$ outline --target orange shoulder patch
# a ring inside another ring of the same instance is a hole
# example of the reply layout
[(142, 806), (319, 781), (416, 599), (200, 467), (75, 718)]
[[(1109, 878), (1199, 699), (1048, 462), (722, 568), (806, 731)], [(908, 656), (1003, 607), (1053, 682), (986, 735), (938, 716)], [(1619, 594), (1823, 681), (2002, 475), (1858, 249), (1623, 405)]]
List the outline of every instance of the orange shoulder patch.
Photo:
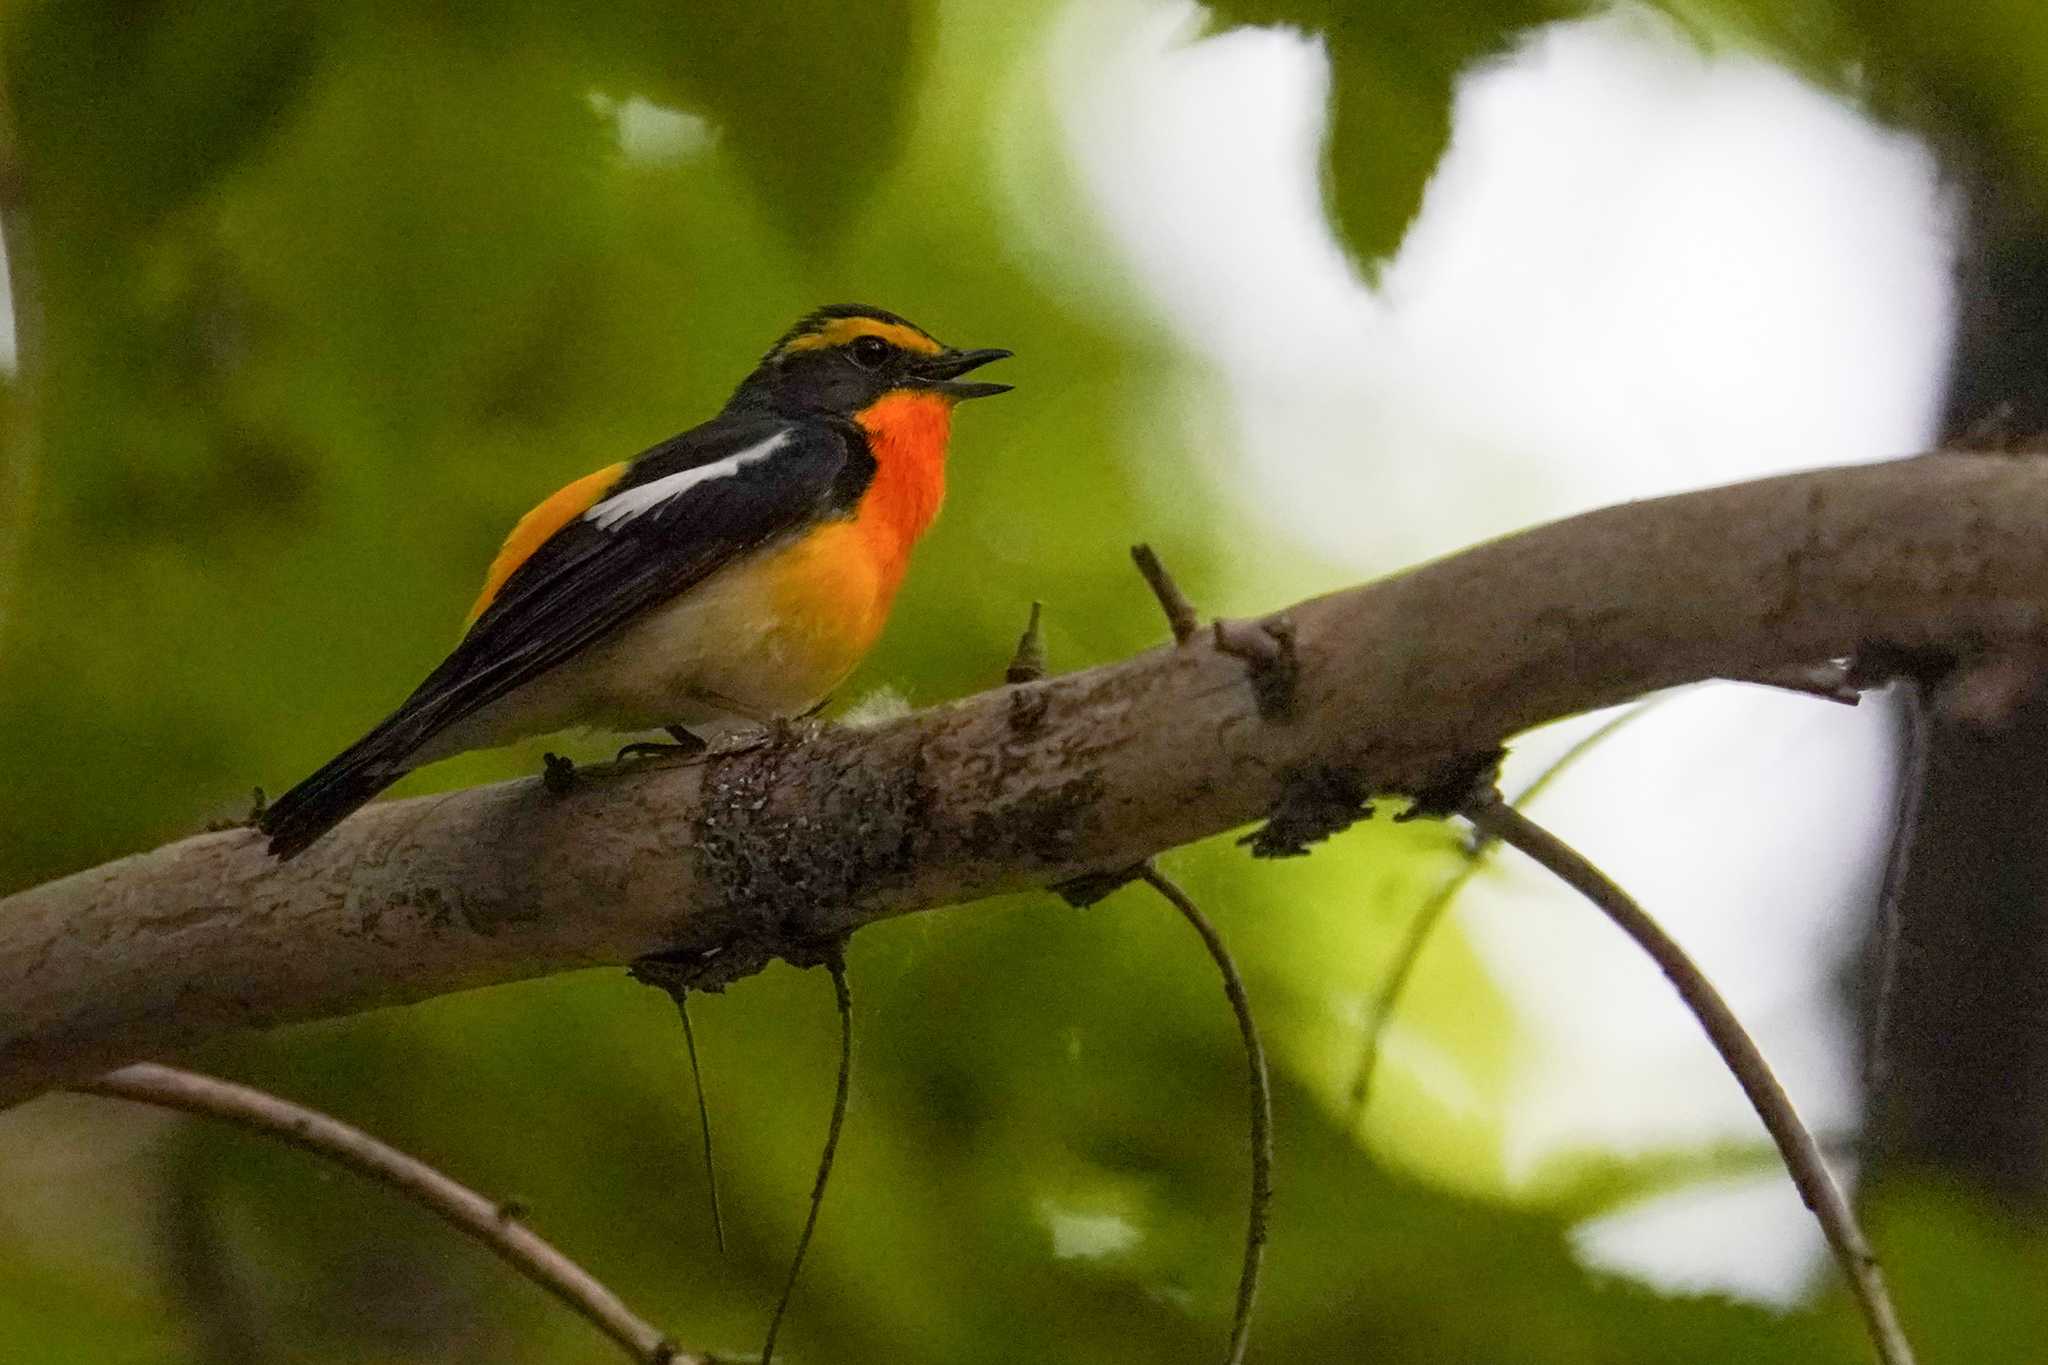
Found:
[(488, 569), (482, 591), (466, 618), (465, 625), (472, 623), (488, 608), (512, 573), (563, 526), (595, 505), (625, 472), (628, 464), (621, 462), (597, 471), (566, 485), (523, 516), (511, 531)]

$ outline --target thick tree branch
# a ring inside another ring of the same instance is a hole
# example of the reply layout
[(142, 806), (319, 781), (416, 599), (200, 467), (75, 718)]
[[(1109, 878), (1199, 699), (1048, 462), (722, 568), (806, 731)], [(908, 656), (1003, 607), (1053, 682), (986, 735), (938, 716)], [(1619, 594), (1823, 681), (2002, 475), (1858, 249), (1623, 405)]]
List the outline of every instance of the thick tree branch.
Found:
[(1158, 851), (1252, 822), (1303, 793), (1428, 790), (1447, 766), (1542, 722), (1700, 678), (1757, 675), (1882, 644), (1961, 653), (2039, 646), (2048, 634), (2048, 466), (1995, 458), (1945, 455), (1785, 477), (1610, 508), (1489, 543), (1395, 577), (1291, 607), (1289, 705), (1276, 712), (1249, 664), (1202, 636), (1110, 665), (986, 693), (869, 729), (832, 729), (700, 763), (586, 770), (566, 796), (526, 780), (371, 807), (292, 863), (273, 863), (252, 831), (206, 834), (20, 893), (0, 903), (0, 1104), (217, 1035), (662, 951), (712, 989), (780, 955), (816, 961), (816, 948), (874, 919), (1133, 866)]

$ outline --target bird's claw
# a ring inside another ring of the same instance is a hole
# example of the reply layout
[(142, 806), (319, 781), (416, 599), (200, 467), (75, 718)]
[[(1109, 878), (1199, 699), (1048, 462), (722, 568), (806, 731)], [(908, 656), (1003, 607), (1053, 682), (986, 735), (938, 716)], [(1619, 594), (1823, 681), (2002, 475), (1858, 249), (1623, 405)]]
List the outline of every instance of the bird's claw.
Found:
[(630, 758), (668, 756), (681, 757), (702, 754), (709, 747), (704, 739), (680, 724), (663, 727), (673, 742), (639, 741), (622, 746), (615, 756), (614, 762), (623, 762)]

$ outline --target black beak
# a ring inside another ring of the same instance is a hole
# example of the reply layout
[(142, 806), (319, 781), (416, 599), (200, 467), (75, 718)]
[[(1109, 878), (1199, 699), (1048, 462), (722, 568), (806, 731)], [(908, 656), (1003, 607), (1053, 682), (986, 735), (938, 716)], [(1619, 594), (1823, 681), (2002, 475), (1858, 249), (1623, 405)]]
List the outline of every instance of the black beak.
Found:
[(1011, 385), (987, 382), (960, 382), (957, 377), (987, 364), (1010, 357), (1013, 353), (999, 347), (965, 351), (949, 349), (918, 363), (916, 373), (927, 388), (956, 400), (991, 396), (1010, 391)]

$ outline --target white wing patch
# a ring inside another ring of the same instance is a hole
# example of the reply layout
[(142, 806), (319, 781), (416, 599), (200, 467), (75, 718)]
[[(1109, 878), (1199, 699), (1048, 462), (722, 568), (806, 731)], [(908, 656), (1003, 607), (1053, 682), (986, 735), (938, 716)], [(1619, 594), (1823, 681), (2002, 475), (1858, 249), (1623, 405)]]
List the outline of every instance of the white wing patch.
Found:
[(792, 434), (788, 428), (764, 440), (720, 460), (680, 471), (624, 491), (598, 503), (583, 514), (584, 519), (596, 523), (601, 530), (612, 530), (702, 483), (732, 476), (744, 467), (770, 456), (787, 444)]

